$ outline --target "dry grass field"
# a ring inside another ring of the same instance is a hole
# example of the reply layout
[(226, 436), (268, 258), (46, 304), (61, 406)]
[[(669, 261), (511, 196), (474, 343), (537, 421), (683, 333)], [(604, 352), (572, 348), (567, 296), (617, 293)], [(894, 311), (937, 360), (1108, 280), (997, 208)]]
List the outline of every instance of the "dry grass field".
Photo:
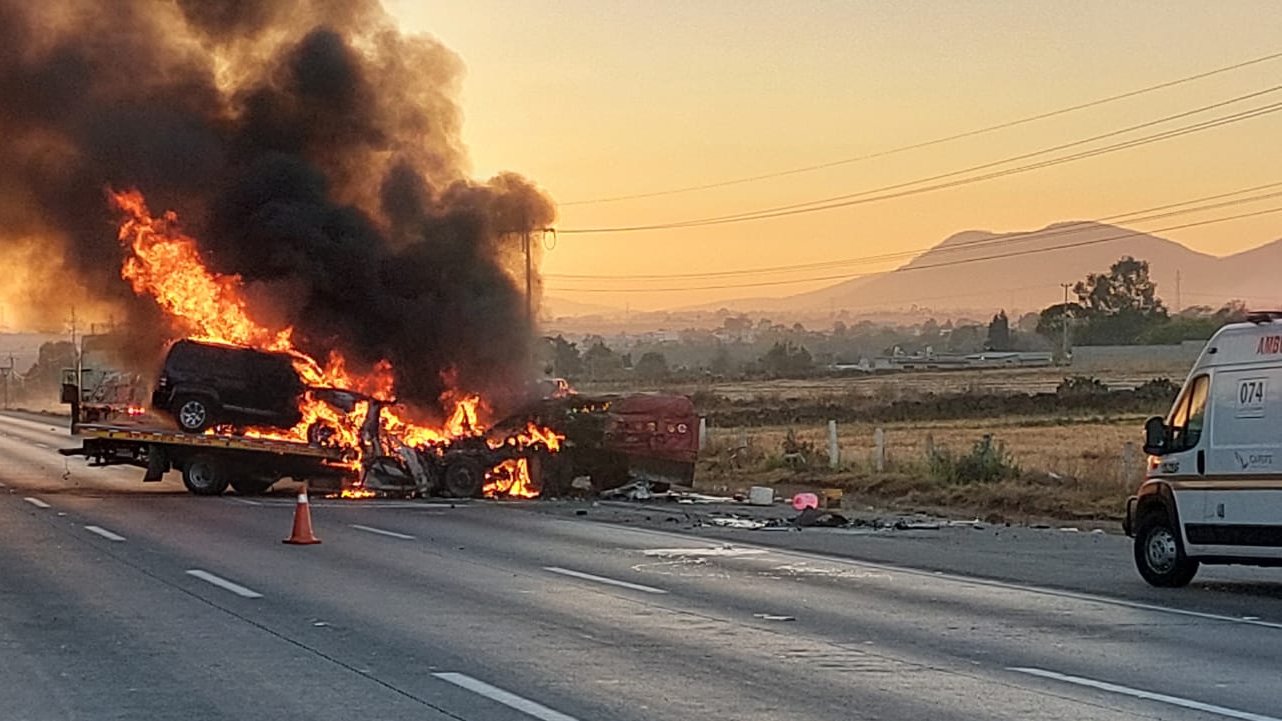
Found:
[[(836, 471), (829, 467), (826, 427), (798, 427), (712, 428), (695, 482), (701, 487), (726, 492), (742, 491), (752, 485), (776, 485), (783, 494), (802, 488), (838, 487), (846, 491), (847, 504), (981, 517), (996, 521), (1024, 521), (1048, 518), (1114, 520), (1120, 518), (1126, 498), (1142, 480), (1144, 457), (1138, 449), (1142, 417), (1029, 419), (1025, 418), (874, 424), (847, 423), (838, 426), (840, 461)], [(937, 477), (927, 452), (966, 454), (987, 434), (996, 448), (1002, 448), (1015, 469), (1011, 478), (995, 481), (949, 482)], [(876, 469), (875, 432), (879, 426), (885, 435), (885, 460), (880, 472)], [(805, 458), (785, 459), (784, 444), (790, 429)]]

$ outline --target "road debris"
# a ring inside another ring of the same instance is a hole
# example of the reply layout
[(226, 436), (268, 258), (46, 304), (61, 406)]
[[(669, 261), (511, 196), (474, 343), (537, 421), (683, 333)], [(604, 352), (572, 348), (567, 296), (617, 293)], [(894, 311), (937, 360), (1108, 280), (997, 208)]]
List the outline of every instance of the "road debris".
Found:
[(796, 621), (795, 616), (784, 615), (780, 615), (765, 613), (755, 613), (754, 618), (768, 621), (787, 622)]
[(758, 519), (754, 519), (737, 517), (712, 517), (707, 520), (707, 524), (722, 527), (750, 530), (757, 530), (768, 527), (770, 522)]
[(851, 525), (850, 520), (840, 514), (829, 511), (821, 511), (816, 508), (806, 508), (793, 520), (793, 524), (799, 527), (843, 528)]
[(793, 496), (791, 502), (792, 507), (799, 512), (807, 509), (817, 509), (819, 506), (819, 499), (817, 495), (813, 493), (798, 493)]

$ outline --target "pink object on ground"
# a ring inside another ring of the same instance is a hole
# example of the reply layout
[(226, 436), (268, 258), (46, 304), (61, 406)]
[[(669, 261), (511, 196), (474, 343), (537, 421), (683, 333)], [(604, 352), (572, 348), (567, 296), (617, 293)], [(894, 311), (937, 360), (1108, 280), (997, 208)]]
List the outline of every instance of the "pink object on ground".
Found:
[(801, 493), (793, 496), (791, 503), (794, 509), (798, 511), (804, 510), (808, 508), (818, 508), (819, 504), (819, 500), (817, 495), (813, 493)]

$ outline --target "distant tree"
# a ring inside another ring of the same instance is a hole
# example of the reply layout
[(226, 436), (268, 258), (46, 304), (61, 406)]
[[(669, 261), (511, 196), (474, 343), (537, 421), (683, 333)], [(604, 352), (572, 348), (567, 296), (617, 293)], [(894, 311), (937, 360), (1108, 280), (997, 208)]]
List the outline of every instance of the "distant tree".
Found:
[(986, 349), (996, 351), (1007, 351), (1012, 349), (1013, 345), (1009, 320), (1004, 310), (1002, 310), (992, 318), (987, 328)]
[(1242, 322), (1247, 319), (1249, 312), (1247, 305), (1241, 300), (1235, 299), (1229, 301), (1214, 314), (1221, 322), (1226, 323)]
[(723, 376), (727, 375), (731, 372), (733, 361), (728, 349), (722, 344), (718, 344), (717, 348), (709, 364), (709, 369), (713, 374)]
[(751, 319), (743, 315), (725, 317), (722, 327), (726, 330), (733, 332), (743, 332), (752, 328), (752, 323)]
[(984, 345), (985, 333), (984, 327), (976, 324), (958, 325), (947, 337), (947, 347), (949, 351), (956, 353), (972, 353), (982, 350)]
[(1071, 344), (1074, 323), (1083, 316), (1082, 306), (1072, 302), (1065, 304), (1057, 304), (1048, 307), (1041, 312), (1035, 329), (1037, 334), (1041, 335), (1057, 347), (1061, 346), (1065, 333), (1065, 326), (1067, 325), (1069, 341)]
[(781, 377), (803, 375), (813, 370), (814, 362), (812, 356), (806, 348), (786, 341), (775, 343), (759, 361), (763, 371), (770, 375)]
[(1041, 316), (1039, 312), (1029, 312), (1022, 315), (1015, 324), (1015, 329), (1020, 332), (1028, 334), (1037, 333), (1037, 329)]
[(1155, 316), (1166, 317), (1167, 311), (1162, 301), (1156, 294), (1156, 286), (1149, 276), (1149, 262), (1125, 256), (1110, 267), (1106, 274), (1089, 274), (1086, 279), (1074, 285), (1074, 292), (1089, 316), (1113, 316), (1132, 314), (1147, 318)]
[(849, 330), (848, 326), (843, 321), (839, 320), (834, 323), (832, 334), (835, 337), (840, 338), (844, 337), (848, 334)]
[(625, 367), (623, 360), (617, 353), (605, 345), (603, 341), (597, 340), (583, 353), (583, 362), (590, 379), (604, 379), (618, 376)]
[(655, 381), (667, 378), (669, 374), (669, 366), (666, 358), (663, 353), (651, 351), (643, 354), (635, 365), (634, 371), (638, 377), (644, 380)]
[(563, 336), (559, 335), (551, 339), (553, 347), (552, 373), (560, 377), (577, 378), (581, 376), (584, 368), (583, 360), (576, 343), (568, 342)]

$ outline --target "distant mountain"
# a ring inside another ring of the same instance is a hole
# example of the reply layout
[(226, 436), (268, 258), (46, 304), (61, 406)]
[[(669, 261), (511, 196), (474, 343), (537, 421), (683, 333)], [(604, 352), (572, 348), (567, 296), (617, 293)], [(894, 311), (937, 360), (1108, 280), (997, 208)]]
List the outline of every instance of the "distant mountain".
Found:
[(983, 231), (959, 232), (893, 272), (857, 278), (822, 289), (775, 300), (761, 308), (752, 301), (730, 301), (719, 304), (733, 309), (808, 312), (843, 309), (854, 313), (895, 310), (994, 312), (999, 309), (1030, 311), (1062, 301), (1061, 283), (1073, 283), (1093, 272), (1104, 272), (1124, 254), (1148, 261), (1160, 295), (1170, 307), (1176, 305), (1177, 273), (1180, 306), (1219, 305), (1230, 299), (1242, 299), (1255, 307), (1282, 306), (1282, 291), (1272, 270), (1282, 268), (1282, 239), (1223, 259), (1197, 252), (1171, 240), (1115, 226), (1087, 221), (1054, 224), (1037, 231), (999, 234)]
[(610, 315), (622, 313), (622, 310), (608, 305), (584, 303), (552, 296), (546, 296), (541, 300), (540, 316), (546, 319), (550, 319), (597, 315)]

